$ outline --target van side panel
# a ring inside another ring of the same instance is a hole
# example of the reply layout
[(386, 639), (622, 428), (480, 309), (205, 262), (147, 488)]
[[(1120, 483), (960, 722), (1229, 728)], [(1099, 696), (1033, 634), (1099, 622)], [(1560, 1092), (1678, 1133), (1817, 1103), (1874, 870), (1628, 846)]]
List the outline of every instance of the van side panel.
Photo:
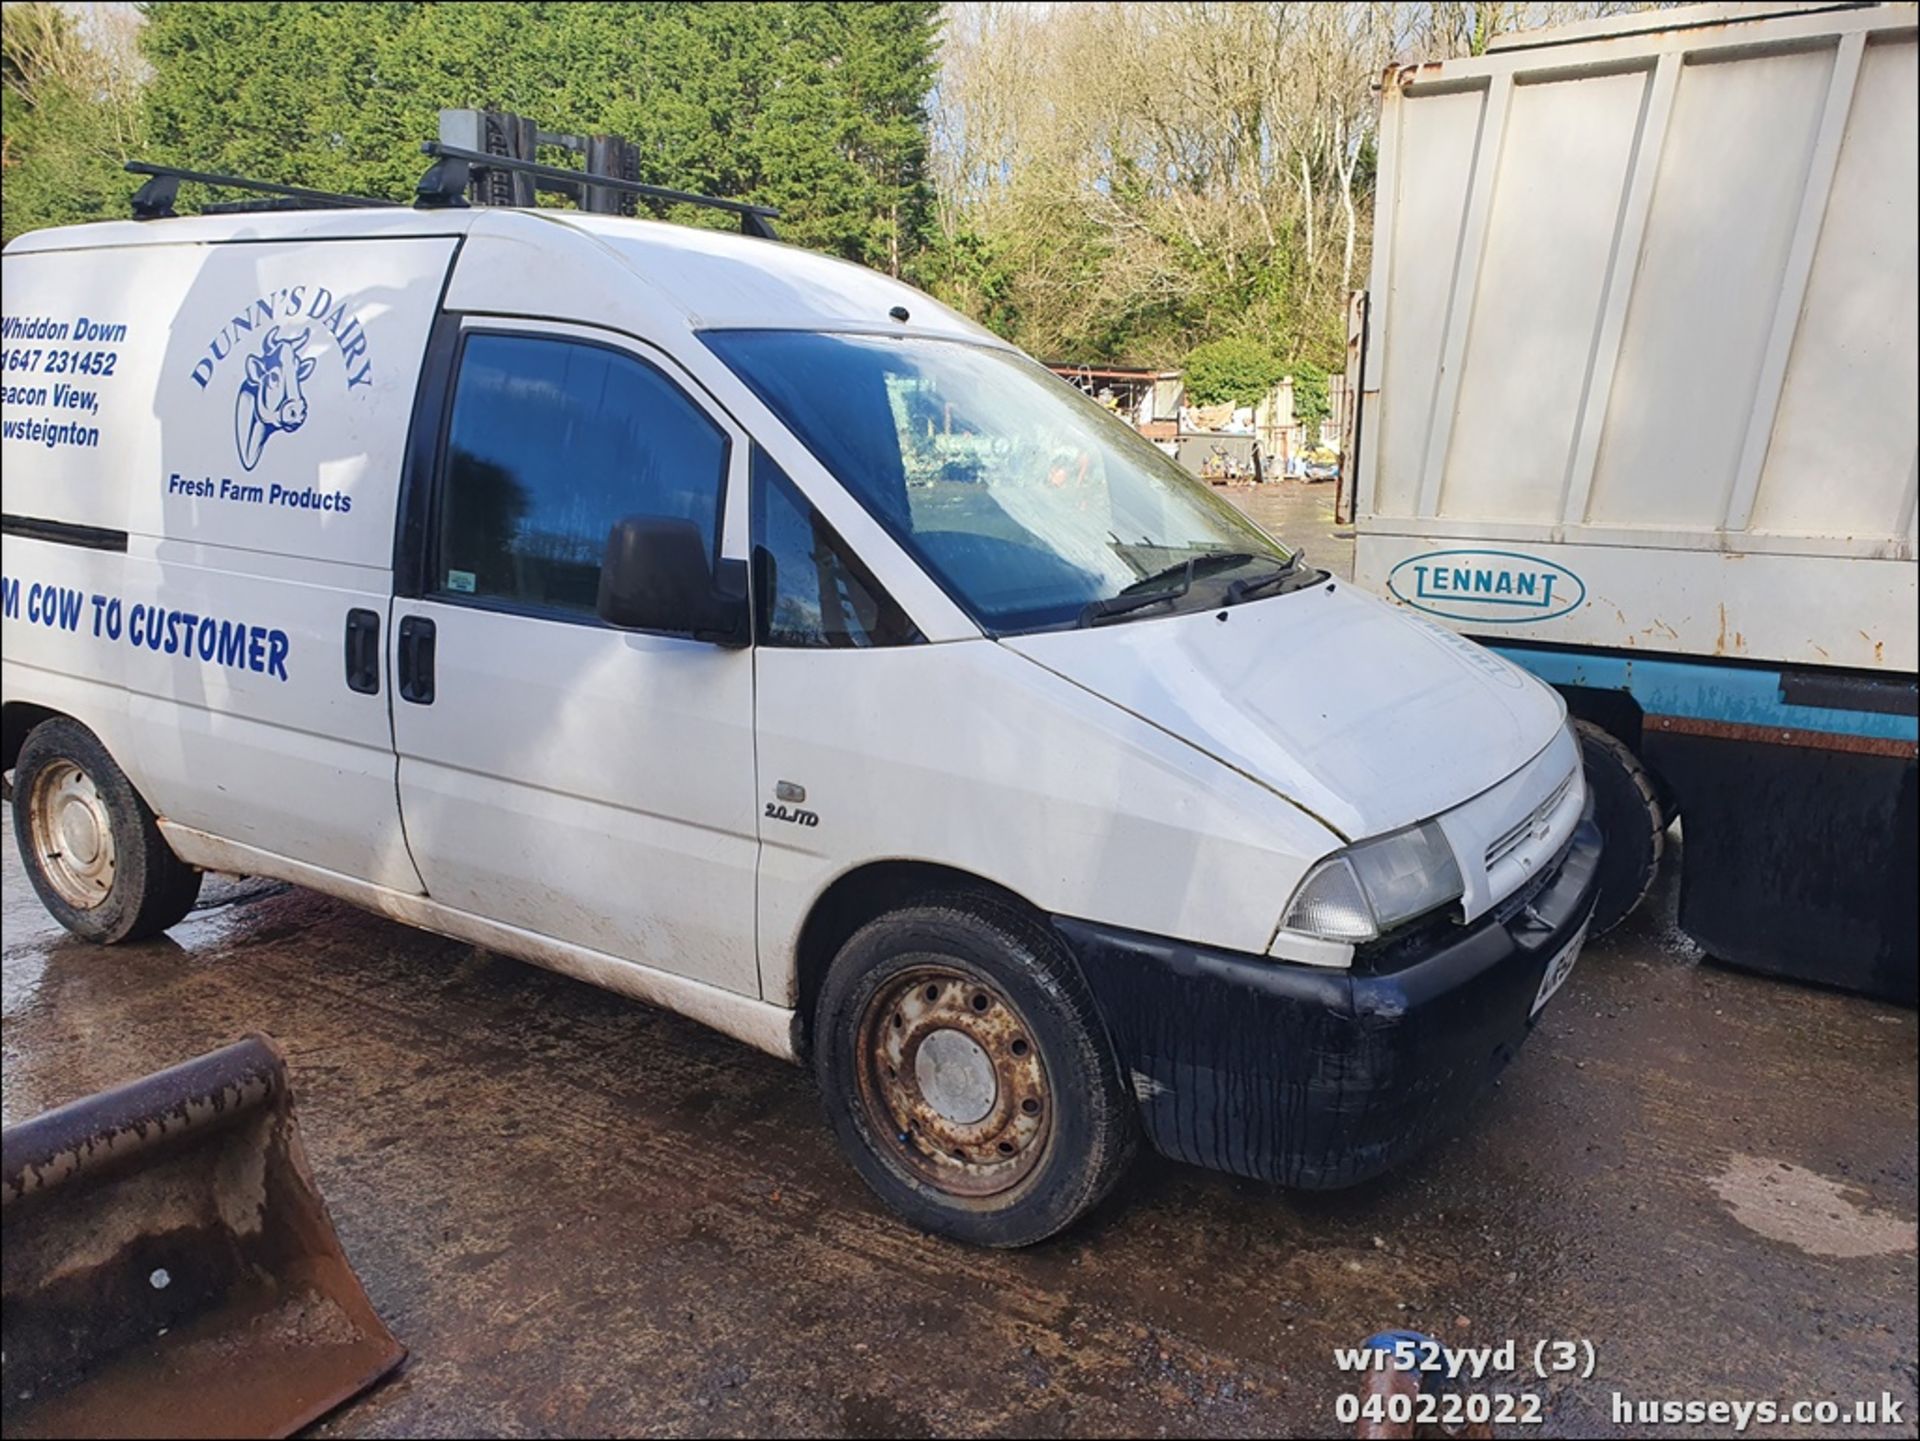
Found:
[[(125, 692), (110, 649), (81, 642), (91, 633), (95, 615), (89, 598), (106, 594), (119, 584), (124, 566), (124, 556), (8, 534), (0, 548), (5, 553), (0, 572), (0, 688), (7, 703), (25, 701), (76, 717), (95, 732), (112, 755), (124, 757), (132, 753)], [(137, 787), (143, 778), (127, 767)], [(5, 502), (14, 503), (10, 480)]]
[[(385, 630), (397, 492), (420, 359), (456, 242), (447, 236), (396, 239), (143, 246), (8, 255), (7, 514), (125, 532), (125, 552), (80, 562), (50, 556), (71, 547), (7, 541), (7, 649), (31, 665), (126, 688), (127, 737), (113, 753), (162, 816), (393, 889), (420, 889), (399, 825), (386, 676), (373, 694), (347, 686), (345, 652), (348, 612), (371, 610)], [(84, 567), (84, 593), (51, 628), (26, 614), (35, 585), (76, 585)], [(29, 671), (9, 668), (8, 700), (38, 700)]]
[(832, 881), (874, 859), (932, 862), (977, 875), (1022, 896), (1044, 911), (1242, 953), (1266, 951), (1285, 905), (1308, 865), (1340, 843), (1333, 831), (1255, 780), (994, 641), (982, 641), (860, 649), (757, 648), (755, 697), (759, 771), (766, 799), (779, 780), (805, 787), (804, 819), (763, 818), (759, 892), (762, 992), (767, 1000), (792, 1004), (798, 995), (795, 956), (807, 914)]

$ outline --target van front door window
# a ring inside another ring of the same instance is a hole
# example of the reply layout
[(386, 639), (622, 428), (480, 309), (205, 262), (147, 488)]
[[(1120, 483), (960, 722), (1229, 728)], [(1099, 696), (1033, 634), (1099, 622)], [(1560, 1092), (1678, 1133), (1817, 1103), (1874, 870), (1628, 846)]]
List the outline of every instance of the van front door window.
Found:
[(636, 513), (692, 520), (712, 552), (729, 452), (727, 437), (676, 385), (633, 355), (591, 343), (548, 337), (477, 333), (464, 346), (446, 457), (435, 590), (514, 602), (528, 607), (594, 613), (603, 548), (615, 520)]

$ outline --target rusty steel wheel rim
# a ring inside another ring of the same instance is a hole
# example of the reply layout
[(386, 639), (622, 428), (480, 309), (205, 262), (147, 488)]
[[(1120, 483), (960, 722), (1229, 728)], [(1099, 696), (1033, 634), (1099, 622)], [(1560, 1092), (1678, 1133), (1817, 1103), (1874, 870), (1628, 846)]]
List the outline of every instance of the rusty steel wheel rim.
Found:
[(77, 909), (91, 909), (103, 903), (112, 890), (117, 864), (111, 822), (105, 803), (92, 779), (75, 763), (63, 759), (50, 762), (36, 775), (28, 806), (29, 832), (43, 875), (65, 902)]
[(884, 983), (867, 1003), (859, 1026), (857, 1078), (871, 1133), (895, 1163), (914, 1176), (951, 1195), (973, 1199), (998, 1196), (1020, 1185), (1043, 1159), (1051, 1133), (1052, 1098), (1046, 1070), (1028, 1024), (1015, 1006), (995, 987), (952, 966), (930, 963), (913, 966)]

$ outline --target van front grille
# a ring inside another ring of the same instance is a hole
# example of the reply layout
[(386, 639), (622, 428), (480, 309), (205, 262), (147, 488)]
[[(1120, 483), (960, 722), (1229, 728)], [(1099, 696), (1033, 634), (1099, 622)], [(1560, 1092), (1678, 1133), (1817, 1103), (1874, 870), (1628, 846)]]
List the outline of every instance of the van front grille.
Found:
[(1493, 841), (1485, 851), (1485, 864), (1489, 871), (1522, 845), (1537, 828), (1542, 828), (1564, 799), (1573, 783), (1575, 772), (1570, 770), (1547, 797), (1525, 817)]

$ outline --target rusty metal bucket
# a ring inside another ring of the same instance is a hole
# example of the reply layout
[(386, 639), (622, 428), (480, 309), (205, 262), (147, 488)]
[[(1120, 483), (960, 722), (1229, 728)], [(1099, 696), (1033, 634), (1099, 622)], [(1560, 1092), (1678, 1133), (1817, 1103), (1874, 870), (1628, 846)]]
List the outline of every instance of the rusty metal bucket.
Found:
[(406, 1353), (379, 1319), (343, 1251), (305, 1160), (293, 1114), (284, 1056), (272, 1040), (256, 1034), (207, 1055), (40, 1115), (0, 1136), (0, 1343), (6, 1436), (286, 1436), (382, 1378)]

